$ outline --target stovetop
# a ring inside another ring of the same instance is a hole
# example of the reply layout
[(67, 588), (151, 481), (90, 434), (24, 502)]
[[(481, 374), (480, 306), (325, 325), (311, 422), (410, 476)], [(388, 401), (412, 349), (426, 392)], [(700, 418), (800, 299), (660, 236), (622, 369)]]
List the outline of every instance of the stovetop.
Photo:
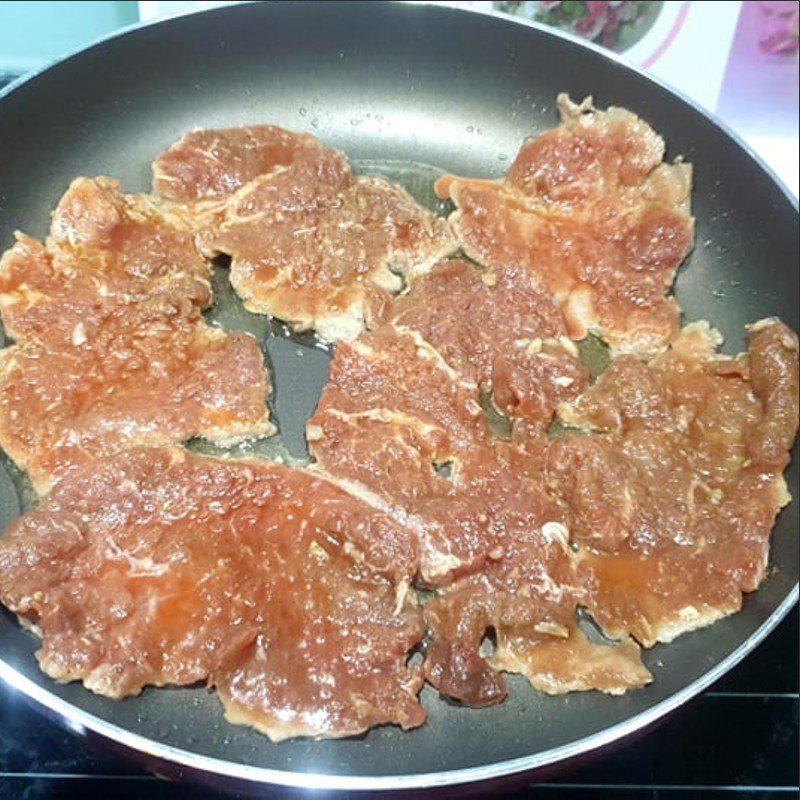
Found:
[[(614, 744), (581, 764), (567, 766), (548, 776), (546, 783), (531, 783), (518, 789), (495, 791), (492, 796), (520, 800), (679, 800), (783, 800), (798, 797), (798, 640), (798, 611), (797, 606), (757, 650), (717, 684), (642, 737)], [(32, 800), (105, 797), (121, 800), (221, 800), (224, 796), (200, 786), (169, 784), (116, 757), (96, 749), (43, 717), (22, 697), (3, 685), (0, 689), (0, 800)]]

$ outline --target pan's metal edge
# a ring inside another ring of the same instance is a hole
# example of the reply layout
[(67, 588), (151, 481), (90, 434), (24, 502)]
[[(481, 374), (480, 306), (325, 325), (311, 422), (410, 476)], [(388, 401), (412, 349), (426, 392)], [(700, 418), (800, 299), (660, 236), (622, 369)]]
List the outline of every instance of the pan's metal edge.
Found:
[[(571, 758), (612, 743), (654, 722), (694, 697), (721, 677), (760, 644), (800, 599), (800, 584), (795, 584), (778, 607), (752, 635), (707, 673), (657, 705), (617, 725), (574, 742), (533, 755), (479, 767), (425, 774), (382, 776), (346, 776), (334, 774), (289, 772), (239, 764), (197, 754), (155, 742), (100, 719), (51, 694), (47, 688), (38, 685), (0, 658), (0, 680), (22, 693), (69, 729), (79, 733), (91, 732), (155, 759), (239, 780), (303, 789), (364, 791), (432, 788), (484, 781), (529, 771)], [(797, 213), (798, 200), (775, 172), (744, 139), (713, 113), (669, 84), (637, 67), (620, 55), (570, 34), (527, 20), (476, 9), (457, 8), (441, 1), (406, 4), (445, 9), (450, 13), (477, 14), (534, 29), (545, 35), (564, 40), (613, 62), (673, 95), (721, 130), (767, 174)], [(0, 101), (44, 72), (93, 48), (134, 31), (197, 13), (222, 13), (230, 7), (200, 12), (187, 12), (162, 20), (134, 23), (107, 35), (96, 38), (86, 45), (18, 78), (0, 91)], [(394, 2), (398, 7), (407, 3)]]
[(799, 599), (796, 585), (780, 605), (757, 631), (711, 670), (682, 690), (644, 712), (601, 732), (590, 735), (572, 743), (533, 755), (488, 765), (444, 772), (407, 775), (375, 776), (350, 776), (334, 774), (289, 772), (239, 764), (201, 755), (155, 742), (100, 719), (51, 694), (48, 689), (37, 684), (0, 659), (0, 679), (13, 688), (21, 692), (75, 733), (84, 734), (87, 730), (154, 759), (182, 766), (191, 771), (200, 771), (243, 781), (302, 789), (352, 791), (403, 790), (442, 787), (479, 782), (526, 772), (569, 759), (614, 742), (651, 724), (688, 701), (717, 680), (755, 648), (778, 624)]

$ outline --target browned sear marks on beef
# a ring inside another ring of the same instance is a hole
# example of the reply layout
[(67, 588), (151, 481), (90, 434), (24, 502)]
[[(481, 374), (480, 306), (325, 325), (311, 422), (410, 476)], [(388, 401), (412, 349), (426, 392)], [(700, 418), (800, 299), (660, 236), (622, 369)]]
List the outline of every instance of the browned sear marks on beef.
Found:
[(466, 253), (490, 269), (527, 269), (562, 307), (570, 336), (582, 340), (589, 331), (601, 334), (617, 351), (651, 353), (663, 349), (677, 331), (678, 307), (674, 299), (665, 297), (677, 269), (691, 248), (694, 223), (688, 211), (692, 169), (685, 163), (663, 164), (664, 141), (643, 121), (624, 109), (595, 110), (588, 100), (578, 106), (564, 94), (558, 97), (562, 123), (524, 143), (505, 180), (498, 182), (446, 176), (437, 183), (437, 192), (454, 200), (458, 208), (451, 221)]
[[(547, 443), (542, 433), (531, 436), (528, 427), (522, 440), (504, 443), (489, 436), (477, 404), (477, 385), (465, 381), (416, 331), (386, 324), (352, 343), (339, 345), (318, 411), (309, 423), (309, 446), (319, 468), (346, 481), (348, 490), (386, 508), (416, 535), (420, 554), (419, 582), (439, 588), (439, 595), (425, 607), (425, 619), (433, 638), (426, 657), (426, 675), (440, 692), (470, 705), (486, 705), (504, 699), (506, 687), (496, 668), (524, 672), (533, 685), (552, 693), (594, 688), (616, 693), (650, 680), (635, 645), (627, 640), (619, 647), (589, 644), (573, 621), (581, 593), (576, 561), (564, 538), (563, 513), (542, 483)], [(478, 649), (488, 629), (496, 632), (499, 648), (492, 663), (484, 660)], [(447, 463), (449, 475), (442, 475), (437, 465)]]
[(766, 574), (770, 532), (780, 508), (790, 500), (782, 474), (797, 427), (797, 336), (778, 320), (764, 320), (751, 327), (749, 353), (733, 359), (715, 354), (716, 337), (704, 322), (687, 326), (669, 350), (646, 365), (628, 356), (618, 358), (583, 397), (559, 410), (566, 423), (598, 430), (597, 436), (566, 436), (550, 445), (546, 479), (564, 507), (572, 541), (580, 545), (582, 581), (586, 590), (585, 604), (610, 636), (630, 633), (647, 646), (704, 625), (739, 609), (743, 592), (754, 591)]
[(319, 142), (309, 134), (297, 134), (273, 125), (256, 125), (227, 129), (194, 131), (186, 134), (159, 157), (153, 164), (153, 185), (156, 192), (163, 197), (184, 202), (213, 200), (228, 197), (252, 179), (289, 165), (301, 154), (322, 148)]
[[(329, 381), (307, 431), (310, 452), (316, 460), (316, 467), (348, 482), (355, 493), (367, 492), (398, 511), (418, 538), (421, 558), (420, 573), (424, 582), (435, 584), (448, 581), (452, 574), (485, 557), (486, 543), (480, 532), (486, 524), (478, 503), (460, 513), (448, 499), (464, 466), (490, 446), (489, 433), (477, 396), (477, 386), (465, 381), (447, 365), (434, 348), (413, 331), (387, 324), (351, 343), (339, 343), (329, 374)], [(449, 464), (450, 478), (442, 475), (438, 465)]]
[(427, 271), (437, 260), (457, 247), (446, 222), (421, 207), (401, 188), (378, 178), (354, 177), (343, 154), (333, 148), (302, 154), (289, 166), (253, 180), (228, 201), (204, 244), (205, 248), (231, 255), (231, 282), (249, 310), (279, 317), (299, 330), (314, 329), (321, 338), (331, 341), (353, 339), (369, 324), (387, 298), (402, 289), (401, 275), (411, 275)]
[(114, 180), (75, 180), (55, 211), (50, 237), (44, 245), (23, 235), (0, 262), (0, 306), (6, 328), (18, 343), (0, 353), (0, 443), (17, 464), (28, 471), (37, 489), (44, 490), (67, 470), (91, 458), (138, 444), (174, 444), (199, 435), (225, 445), (250, 436), (265, 436), (273, 431), (266, 404), (269, 382), (258, 345), (248, 334), (229, 334), (206, 324), (199, 312), (212, 301), (208, 278), (210, 267), (197, 253), (190, 230), (146, 197), (123, 195)]
[(463, 261), (441, 261), (429, 273), (412, 281), (409, 293), (398, 298), (386, 311), (394, 324), (415, 330), (441, 354), (445, 361), (467, 380), (477, 384), (482, 391), (492, 393), (492, 400), (501, 413), (545, 429), (550, 424), (556, 405), (579, 395), (587, 385), (587, 373), (578, 360), (576, 347), (569, 341), (561, 313), (551, 297), (540, 289), (535, 279), (523, 271), (495, 270), (480, 271)]
[(0, 303), (5, 331), (21, 344), (35, 339), (60, 346), (76, 338), (89, 337), (97, 327), (123, 324), (131, 314), (168, 314), (174, 308), (186, 311), (211, 304), (209, 284), (210, 268), (194, 246), (192, 232), (183, 221), (146, 196), (122, 194), (116, 181), (106, 178), (78, 178), (71, 185), (54, 212), (50, 233), (45, 245), (26, 235), (17, 234), (17, 243), (4, 254), (0, 266)]
[[(546, 491), (542, 477), (548, 444), (543, 440), (496, 444), (492, 452), (483, 453), (463, 475), (461, 497), (455, 500), (456, 507), (467, 498), (476, 499), (489, 521), (484, 534), (492, 543), (486, 559), (475, 569), (443, 588), (435, 599), (424, 607), (426, 622), (433, 638), (426, 662), (427, 678), (441, 693), (468, 705), (480, 707), (501, 701), (507, 693), (500, 671), (523, 673), (534, 687), (550, 694), (595, 689), (614, 694), (646, 684), (652, 678), (641, 662), (638, 647), (625, 636), (619, 645), (589, 643), (575, 622), (576, 611), (583, 598), (577, 555), (569, 545), (563, 510)], [(486, 658), (481, 652), (481, 644), (489, 632), (493, 633), (497, 651)]]
[(139, 449), (93, 462), (58, 484), (38, 509), (14, 523), (0, 542), (0, 595), (7, 606), (36, 625), (43, 642), (37, 656), (43, 670), (60, 681), (81, 680), (91, 690), (114, 698), (137, 693), (146, 685), (208, 683), (217, 687), (229, 721), (253, 725), (276, 740), (299, 735), (325, 737), (353, 735), (377, 724), (395, 723), (407, 728), (422, 724), (426, 714), (415, 697), (423, 682), (418, 669), (405, 667), (406, 652), (420, 641), (423, 629), (414, 598), (403, 590), (417, 558), (412, 544), (398, 524), (317, 476), (263, 462), (204, 458), (175, 450)]
[(457, 246), (447, 222), (418, 205), (405, 190), (380, 178), (353, 176), (344, 153), (321, 145), (312, 137), (268, 126), (197, 132), (185, 136), (154, 163), (154, 188), (166, 197), (184, 203), (174, 208), (196, 226), (200, 248), (210, 255), (221, 253), (231, 256), (231, 283), (250, 311), (275, 316), (300, 331), (312, 329), (327, 341), (352, 340), (371, 323), (389, 297), (403, 288), (403, 277), (426, 272), (438, 259), (453, 252)]

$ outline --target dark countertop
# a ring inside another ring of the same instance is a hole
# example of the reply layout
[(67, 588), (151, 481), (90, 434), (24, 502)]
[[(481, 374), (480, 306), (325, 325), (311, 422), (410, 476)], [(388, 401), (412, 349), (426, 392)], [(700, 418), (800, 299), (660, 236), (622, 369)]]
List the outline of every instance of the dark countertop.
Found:
[[(752, 655), (709, 690), (643, 736), (611, 746), (578, 766), (572, 765), (548, 776), (546, 783), (530, 784), (516, 790), (495, 792), (493, 796), (521, 800), (583, 800), (605, 798), (617, 800), (751, 800), (784, 800), (798, 796), (798, 673), (798, 611), (797, 607)], [(167, 784), (120, 759), (93, 748), (40, 715), (10, 689), (0, 685), (0, 800), (33, 800), (104, 797), (122, 800), (216, 800), (223, 796), (199, 786)]]

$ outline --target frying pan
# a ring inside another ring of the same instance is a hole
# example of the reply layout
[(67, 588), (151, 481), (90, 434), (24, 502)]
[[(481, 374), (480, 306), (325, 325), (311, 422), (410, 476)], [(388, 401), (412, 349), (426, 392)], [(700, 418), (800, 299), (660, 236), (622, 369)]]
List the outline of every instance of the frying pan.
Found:
[[(443, 7), (381, 3), (306, 3), (237, 5), (134, 29), (101, 42), (10, 88), (0, 102), (1, 245), (9, 246), (13, 228), (43, 236), (51, 210), (73, 176), (111, 174), (129, 191), (148, 190), (152, 158), (188, 129), (268, 121), (296, 130), (308, 130), (357, 159), (418, 161), (460, 174), (500, 176), (525, 136), (555, 123), (554, 97), (562, 89), (578, 99), (591, 92), (598, 105), (620, 104), (642, 116), (667, 138), (670, 159), (681, 154), (695, 165), (694, 211), (697, 218), (697, 246), (678, 276), (675, 292), (688, 320), (706, 318), (724, 332), (727, 352), (742, 350), (745, 323), (774, 314), (798, 327), (798, 217), (796, 205), (772, 175), (738, 140), (693, 104), (599, 49), (537, 26)], [(0, 675), (73, 729), (108, 740), (165, 774), (190, 772), (252, 790), (254, 784), (339, 789), (411, 789), (480, 781), (544, 767), (625, 736), (663, 716), (720, 677), (760, 642), (797, 600), (798, 559), (798, 502), (783, 511), (774, 533), (770, 576), (759, 591), (745, 599), (743, 612), (644, 655), (655, 679), (649, 687), (615, 699), (592, 692), (551, 699), (512, 677), (508, 702), (479, 712), (446, 704), (427, 688), (422, 697), (431, 717), (425, 727), (408, 733), (386, 726), (354, 740), (272, 742), (247, 728), (226, 725), (216, 697), (199, 688), (152, 690), (120, 703), (94, 696), (77, 684), (59, 686), (40, 673), (32, 656), (37, 644), (8, 613), (0, 619)], [(274, 326), (263, 337), (278, 393), (271, 401), (287, 449), (303, 451), (302, 428), (325, 380), (329, 355), (302, 337), (291, 338)], [(0, 473), (3, 523), (19, 513), (9, 474)], [(797, 449), (788, 481), (797, 496)]]

